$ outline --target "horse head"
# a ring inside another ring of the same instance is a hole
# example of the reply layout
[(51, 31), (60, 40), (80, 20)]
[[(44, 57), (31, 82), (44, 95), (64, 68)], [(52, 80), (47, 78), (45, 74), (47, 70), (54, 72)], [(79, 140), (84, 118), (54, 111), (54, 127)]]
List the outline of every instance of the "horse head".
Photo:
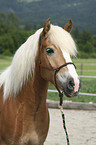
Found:
[(63, 90), (63, 91), (67, 97), (70, 97), (77, 96), (80, 90), (80, 81), (78, 75), (77, 75), (75, 66), (72, 62), (72, 55), (76, 55), (76, 51), (77, 51), (74, 41), (71, 36), (69, 32), (71, 31), (72, 27), (72, 20), (70, 19), (68, 23), (63, 27), (62, 28), (57, 26), (51, 25), (50, 22), (50, 18), (45, 22), (43, 30), (40, 36), (39, 45), (38, 59), (39, 69), (41, 76), (44, 80), (49, 81), (56, 86), (57, 90)]

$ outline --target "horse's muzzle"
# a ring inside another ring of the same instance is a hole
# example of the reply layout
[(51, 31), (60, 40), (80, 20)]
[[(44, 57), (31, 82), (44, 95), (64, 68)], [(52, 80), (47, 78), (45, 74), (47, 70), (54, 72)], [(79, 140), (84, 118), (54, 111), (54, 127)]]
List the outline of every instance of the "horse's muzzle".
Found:
[(67, 97), (73, 97), (78, 96), (79, 93), (81, 88), (81, 81), (78, 79), (76, 79), (76, 80), (70, 77), (70, 79), (69, 77), (66, 81), (66, 83), (62, 84), (62, 87), (64, 92)]

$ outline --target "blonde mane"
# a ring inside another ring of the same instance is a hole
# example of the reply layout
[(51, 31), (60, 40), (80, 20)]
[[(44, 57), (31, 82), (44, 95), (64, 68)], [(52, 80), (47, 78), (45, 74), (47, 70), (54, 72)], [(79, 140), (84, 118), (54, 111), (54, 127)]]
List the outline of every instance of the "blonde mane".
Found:
[(35, 62), (35, 58), (37, 53), (38, 47), (39, 37), (43, 29), (39, 29), (35, 34), (30, 36), (25, 43), (21, 45), (21, 46), (16, 52), (13, 58), (13, 60), (11, 66), (8, 67), (0, 76), (0, 86), (4, 85), (4, 99), (5, 101), (7, 97), (11, 94), (14, 96), (16, 96), (21, 89), (23, 85), (28, 79), (31, 74), (32, 76), (34, 72)]
[[(14, 96), (16, 96), (18, 94), (22, 87), (26, 82), (27, 79), (28, 81), (29, 76), (33, 76), (35, 65), (35, 60), (38, 48), (39, 38), (41, 33), (43, 29), (44, 28), (41, 28), (33, 35), (29, 37), (25, 43), (18, 49), (13, 58), (12, 64), (0, 75), (0, 88), (3, 84), (4, 86), (4, 101), (6, 100), (8, 96), (12, 94)], [(71, 36), (68, 32), (64, 30), (60, 27), (51, 25), (51, 27), (48, 33), (48, 38), (50, 42), (54, 44), (57, 48), (59, 48), (63, 51), (65, 51), (72, 55), (75, 55), (76, 49), (75, 43), (74, 42)]]
[(70, 33), (64, 30), (63, 28), (56, 26), (51, 25), (51, 31), (48, 32), (48, 37), (50, 42), (56, 46), (56, 47), (61, 49), (62, 53), (63, 51), (68, 53), (72, 56), (76, 56), (77, 49), (73, 39), (70, 34)]

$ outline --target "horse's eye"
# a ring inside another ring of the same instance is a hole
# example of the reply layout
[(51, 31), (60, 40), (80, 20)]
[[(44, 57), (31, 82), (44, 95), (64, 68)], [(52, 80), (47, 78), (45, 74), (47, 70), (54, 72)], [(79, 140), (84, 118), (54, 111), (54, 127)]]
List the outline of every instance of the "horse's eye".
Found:
[(54, 50), (51, 48), (47, 48), (46, 52), (49, 56), (50, 55), (54, 53)]

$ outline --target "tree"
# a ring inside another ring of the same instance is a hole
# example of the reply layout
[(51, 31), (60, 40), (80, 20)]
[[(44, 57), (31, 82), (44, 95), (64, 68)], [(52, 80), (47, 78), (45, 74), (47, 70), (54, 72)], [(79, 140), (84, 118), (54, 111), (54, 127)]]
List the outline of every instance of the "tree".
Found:
[(5, 32), (6, 28), (6, 23), (5, 25), (6, 19), (6, 17), (4, 13), (2, 12), (0, 12), (0, 35), (1, 35)]
[(78, 27), (76, 27), (72, 32), (73, 37), (78, 41), (79, 37), (80, 37), (80, 33)]
[(14, 51), (14, 43), (12, 38), (10, 34), (4, 34), (4, 35), (0, 37), (0, 45), (2, 53), (7, 49), (9, 49), (12, 54)]
[(92, 42), (92, 36), (91, 32), (90, 32), (86, 30), (85, 30), (79, 34), (81, 35), (80, 36), (79, 43), (85, 44), (89, 41), (90, 42)]
[(17, 27), (20, 21), (19, 19), (15, 14), (11, 12), (12, 13), (8, 14), (8, 20), (7, 21), (8, 25), (12, 25)]
[(24, 25), (26, 26), (23, 28), (27, 31), (31, 30), (32, 29), (32, 25), (28, 23)]
[(94, 36), (93, 37), (93, 41), (92, 42), (95, 48), (96, 48), (96, 35)]
[(5, 24), (6, 17), (4, 13), (2, 12), (0, 12), (0, 26), (3, 24)]
[(87, 54), (93, 53), (94, 49), (94, 47), (91, 42), (87, 41), (85, 45), (84, 46), (84, 52), (89, 53)]

